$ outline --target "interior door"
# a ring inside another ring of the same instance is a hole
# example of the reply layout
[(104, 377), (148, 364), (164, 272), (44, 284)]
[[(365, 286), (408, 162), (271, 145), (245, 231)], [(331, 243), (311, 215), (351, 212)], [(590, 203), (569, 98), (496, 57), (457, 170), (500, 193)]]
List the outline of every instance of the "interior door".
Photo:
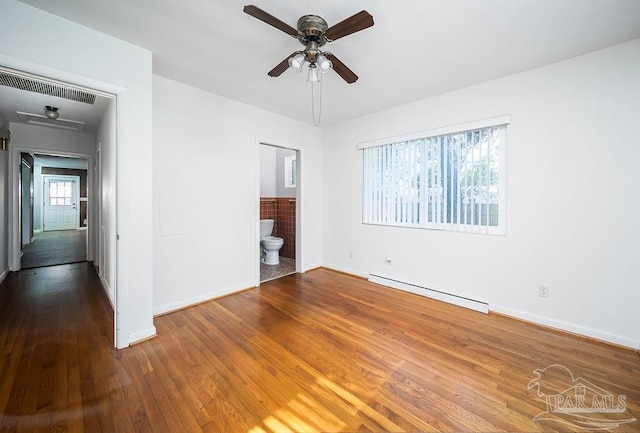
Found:
[(21, 197), (20, 210), (21, 232), (22, 246), (30, 244), (33, 238), (33, 191), (34, 193), (33, 184), (34, 160), (30, 154), (22, 152), (21, 157), (20, 190)]
[(44, 176), (44, 184), (43, 231), (64, 230), (74, 230), (79, 228), (79, 210), (78, 201), (79, 177), (75, 176)]

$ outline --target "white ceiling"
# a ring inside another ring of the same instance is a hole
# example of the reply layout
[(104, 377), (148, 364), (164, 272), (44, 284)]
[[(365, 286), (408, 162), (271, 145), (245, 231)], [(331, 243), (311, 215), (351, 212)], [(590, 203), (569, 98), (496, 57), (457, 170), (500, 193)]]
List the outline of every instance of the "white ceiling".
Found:
[(301, 45), (294, 38), (242, 12), (244, 4), (253, 4), (295, 27), (298, 18), (308, 13), (323, 16), (330, 26), (364, 9), (374, 16), (375, 26), (324, 46), (361, 77), (355, 84), (346, 84), (334, 71), (324, 76), (322, 122), (325, 126), (453, 90), (549, 64), (614, 45), (640, 37), (640, 0), (353, 0), (297, 1), (171, 0), (21, 0), (28, 4), (153, 51), (153, 69), (156, 74), (307, 123), (312, 123), (310, 86), (305, 75), (288, 70), (278, 78), (267, 77), (267, 72)]

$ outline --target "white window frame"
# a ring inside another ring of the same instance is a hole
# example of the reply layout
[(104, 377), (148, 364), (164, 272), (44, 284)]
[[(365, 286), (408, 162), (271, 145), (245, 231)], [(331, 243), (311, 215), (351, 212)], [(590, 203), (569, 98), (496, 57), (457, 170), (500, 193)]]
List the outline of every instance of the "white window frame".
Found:
[[(404, 152), (409, 154), (408, 159), (412, 157), (411, 143), (426, 140), (430, 138), (491, 128), (499, 128), (499, 157), (498, 202), (498, 225), (490, 226), (487, 214), (486, 224), (475, 224), (461, 223), (458, 215), (457, 222), (430, 222), (424, 217), (418, 222), (416, 207), (409, 205), (398, 214), (406, 215), (403, 221), (396, 221), (397, 215), (393, 220), (385, 221), (378, 217), (372, 217), (372, 207), (378, 205), (370, 200), (374, 187), (372, 183), (379, 179), (367, 171), (373, 162), (367, 160), (367, 152), (363, 152), (363, 224), (385, 225), (392, 226), (422, 228), (449, 231), (502, 235), (506, 233), (506, 169), (507, 127), (510, 123), (510, 115), (501, 116), (454, 125), (388, 138), (371, 141), (358, 144), (358, 149), (363, 150), (368, 148), (385, 146), (389, 149), (398, 149), (388, 145), (400, 146), (405, 142)], [(412, 198), (413, 203), (419, 201), (420, 209), (427, 209), (426, 195), (420, 186), (421, 193), (419, 198)], [(415, 174), (416, 168), (409, 166), (408, 170)], [(425, 163), (420, 167), (426, 167)], [(414, 186), (408, 189), (413, 190)], [(422, 178), (427, 178), (424, 174)]]
[(296, 188), (297, 182), (297, 166), (296, 155), (293, 155), (284, 157), (284, 188)]

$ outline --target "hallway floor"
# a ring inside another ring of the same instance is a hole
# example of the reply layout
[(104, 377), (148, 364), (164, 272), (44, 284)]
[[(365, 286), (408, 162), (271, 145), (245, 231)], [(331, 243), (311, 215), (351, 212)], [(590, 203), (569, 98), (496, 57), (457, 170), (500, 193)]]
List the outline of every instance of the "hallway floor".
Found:
[(34, 242), (23, 247), (23, 255), (21, 259), (21, 269), (27, 269), (48, 266), (81, 262), (86, 261), (86, 240), (87, 230), (63, 230), (59, 231), (51, 231), (36, 233)]

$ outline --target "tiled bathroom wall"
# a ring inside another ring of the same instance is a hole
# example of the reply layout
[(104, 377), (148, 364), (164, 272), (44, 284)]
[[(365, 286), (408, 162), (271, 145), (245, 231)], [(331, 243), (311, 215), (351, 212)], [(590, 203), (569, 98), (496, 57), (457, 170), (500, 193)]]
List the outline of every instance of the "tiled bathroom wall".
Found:
[[(277, 212), (277, 207), (276, 198), (260, 198), (260, 219), (272, 219), (276, 220)], [(276, 228), (274, 223), (274, 233)]]
[(296, 202), (295, 198), (277, 198), (277, 215), (275, 225), (277, 228), (278, 236), (285, 239), (285, 243), (280, 253), (281, 256), (295, 260), (296, 254), (295, 245), (296, 247)]
[(271, 235), (283, 238), (285, 243), (280, 251), (280, 256), (295, 260), (296, 254), (296, 198), (288, 198), (262, 197), (260, 200), (260, 219), (275, 219), (273, 234)]

